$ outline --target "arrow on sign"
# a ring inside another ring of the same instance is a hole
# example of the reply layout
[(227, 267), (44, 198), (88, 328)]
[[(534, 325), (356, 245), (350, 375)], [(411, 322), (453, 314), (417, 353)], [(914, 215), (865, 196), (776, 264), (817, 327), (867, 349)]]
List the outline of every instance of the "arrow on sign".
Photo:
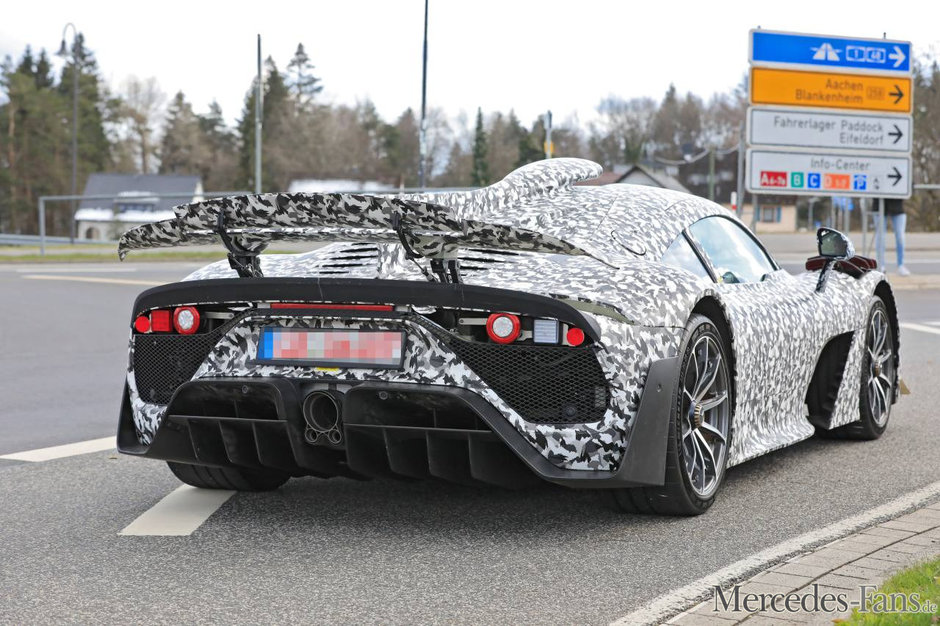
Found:
[(889, 60), (895, 61), (893, 68), (898, 68), (904, 61), (906, 59), (906, 55), (904, 53), (899, 47), (895, 45), (893, 49), (893, 52), (888, 55)]
[(892, 186), (896, 186), (899, 182), (901, 180), (902, 176), (897, 167), (892, 167), (893, 173), (887, 175), (888, 178), (894, 181)]
[(897, 124), (893, 124), (894, 127), (894, 131), (887, 134), (891, 137), (894, 137), (894, 141), (893, 144), (897, 144), (899, 140), (903, 137), (903, 133)]
[(898, 104), (904, 96), (903, 92), (899, 86), (895, 84), (895, 90), (887, 94), (895, 97), (894, 104)]

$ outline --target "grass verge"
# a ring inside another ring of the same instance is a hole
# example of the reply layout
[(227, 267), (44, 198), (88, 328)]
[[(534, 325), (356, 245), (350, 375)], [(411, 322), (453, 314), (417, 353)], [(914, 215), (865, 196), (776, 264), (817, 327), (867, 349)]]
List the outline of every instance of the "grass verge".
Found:
[[(884, 606), (890, 607), (891, 594), (903, 594), (909, 598), (913, 594), (918, 594), (921, 605), (928, 601), (940, 607), (940, 559), (935, 559), (897, 573), (880, 587), (876, 594), (882, 593), (887, 595)], [(851, 617), (842, 623), (854, 626), (860, 625), (869, 626), (918, 625), (931, 626), (940, 623), (940, 614), (936, 611), (932, 613), (860, 613), (855, 609)], [(878, 608), (878, 595), (875, 599), (876, 604), (869, 603), (869, 608)], [(900, 598), (895, 605), (899, 609)]]

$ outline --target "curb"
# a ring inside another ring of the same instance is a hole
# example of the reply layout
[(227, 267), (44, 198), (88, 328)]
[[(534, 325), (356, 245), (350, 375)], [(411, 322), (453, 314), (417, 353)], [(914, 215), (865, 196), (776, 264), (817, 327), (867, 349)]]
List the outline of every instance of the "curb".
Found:
[[(940, 503), (934, 503), (827, 544), (778, 564), (738, 584), (739, 597), (747, 593), (813, 595), (821, 597), (825, 594), (843, 595), (850, 605), (848, 611), (803, 611), (794, 612), (726, 610), (717, 598), (713, 597), (669, 619), (666, 623), (687, 626), (726, 626), (746, 621), (747, 625), (772, 624), (830, 624), (835, 620), (846, 618), (861, 597), (861, 586), (877, 587), (897, 572), (917, 563), (940, 557)], [(731, 587), (724, 589), (726, 598), (731, 599)]]

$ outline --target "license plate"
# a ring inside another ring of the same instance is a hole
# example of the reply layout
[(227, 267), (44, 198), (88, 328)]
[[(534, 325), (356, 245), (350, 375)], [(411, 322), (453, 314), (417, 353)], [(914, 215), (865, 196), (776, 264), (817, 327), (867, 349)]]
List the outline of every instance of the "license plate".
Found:
[(262, 330), (256, 361), (268, 363), (310, 365), (332, 367), (401, 368), (403, 359), (404, 331), (347, 330), (339, 329), (305, 329), (274, 327), (266, 327)]

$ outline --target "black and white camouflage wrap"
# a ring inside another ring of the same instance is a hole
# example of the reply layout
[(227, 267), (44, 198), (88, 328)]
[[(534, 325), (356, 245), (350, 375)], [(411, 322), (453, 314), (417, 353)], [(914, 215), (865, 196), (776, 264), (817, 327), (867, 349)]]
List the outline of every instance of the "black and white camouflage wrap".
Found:
[[(875, 288), (885, 277), (873, 271), (858, 279), (834, 272), (824, 293), (815, 292), (817, 272), (793, 276), (780, 269), (759, 283), (727, 284), (713, 282), (659, 262), (664, 252), (688, 225), (711, 214), (736, 218), (717, 204), (684, 194), (649, 187), (622, 185), (572, 187), (571, 183), (600, 174), (597, 164), (577, 159), (556, 159), (519, 168), (498, 184), (476, 191), (380, 198), (334, 194), (248, 196), (179, 207), (173, 225), (131, 230), (122, 240), (122, 250), (168, 244), (177, 237), (217, 238), (212, 229), (222, 211), (224, 221), (251, 230), (244, 241), (260, 246), (268, 231), (297, 229), (297, 239), (344, 241), (298, 255), (262, 255), (259, 260), (265, 277), (343, 277), (427, 281), (419, 266), (427, 260), (409, 260), (390, 225), (390, 213), (406, 214), (416, 230), (435, 233), (423, 239), (417, 233), (411, 243), (432, 254), (460, 258), (464, 283), (506, 287), (565, 300), (596, 320), (602, 332), (596, 355), (611, 385), (611, 403), (601, 422), (562, 427), (526, 422), (436, 337), (426, 320), (413, 316), (402, 322), (409, 339), (403, 370), (321, 369), (252, 364), (261, 328), (264, 324), (385, 327), (392, 321), (284, 317), (263, 313), (242, 319), (225, 334), (193, 378), (270, 376), (347, 381), (376, 380), (462, 386), (483, 396), (547, 459), (564, 469), (610, 471), (619, 467), (644, 387), (647, 369), (653, 360), (676, 356), (692, 309), (704, 297), (716, 299), (730, 323), (734, 356), (735, 408), (729, 466), (812, 436), (814, 429), (807, 419), (805, 393), (822, 347), (837, 334), (855, 332), (831, 422), (832, 428), (859, 419), (859, 384), (865, 325)], [(128, 381), (134, 418), (142, 442), (149, 443), (166, 409), (141, 400), (129, 369)], [(194, 271), (186, 280), (236, 277), (226, 261)]]

